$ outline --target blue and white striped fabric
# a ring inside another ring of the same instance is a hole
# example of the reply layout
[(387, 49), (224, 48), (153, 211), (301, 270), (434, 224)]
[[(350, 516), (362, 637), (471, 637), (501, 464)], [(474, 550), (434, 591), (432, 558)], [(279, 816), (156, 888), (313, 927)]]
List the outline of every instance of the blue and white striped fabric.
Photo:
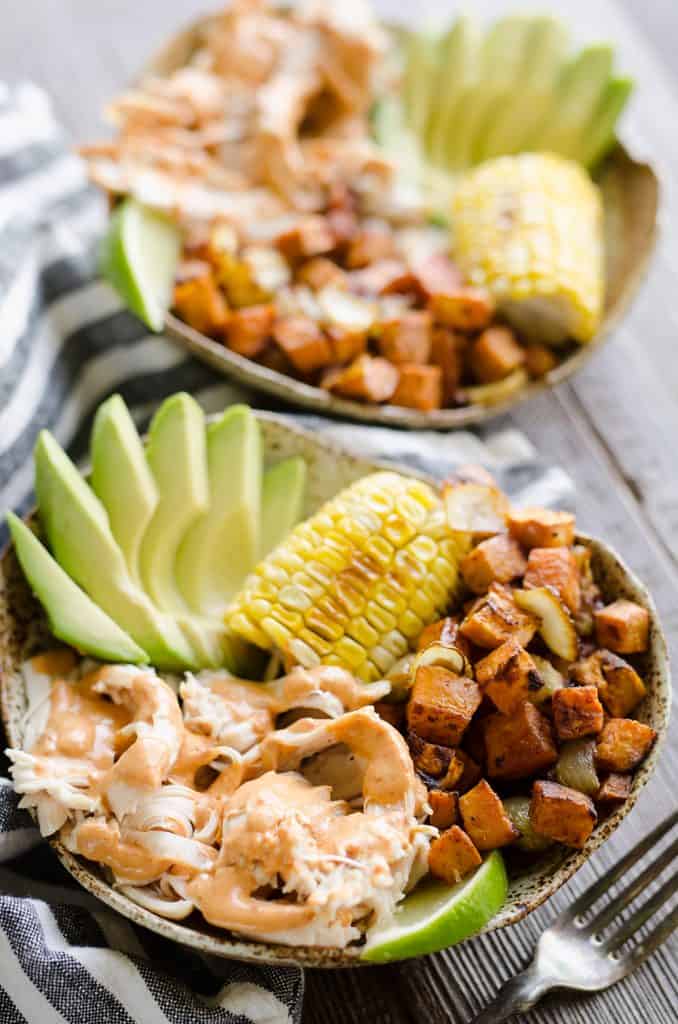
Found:
[[(161, 336), (150, 335), (96, 274), (96, 246), (105, 222), (105, 202), (87, 185), (81, 163), (69, 150), (43, 91), (28, 83), (11, 89), (0, 85), (0, 514), (9, 508), (22, 512), (30, 506), (33, 476), (32, 449), (38, 431), (47, 426), (76, 459), (85, 455), (91, 417), (100, 401), (115, 390), (122, 394), (142, 427), (163, 397), (183, 388), (193, 393), (209, 413), (237, 400), (254, 400)], [(0, 868), (0, 917), (0, 1021), (4, 1024), (90, 1024), (180, 1024), (299, 1022), (304, 978), (296, 969), (254, 967), (203, 958), (124, 921), (70, 883), (49, 850), (40, 845), (27, 813), (17, 811), (11, 787), (0, 779), (0, 861), (13, 860), (10, 871)], [(570, 503), (570, 481), (560, 470), (542, 465), (523, 436), (507, 427), (485, 435), (409, 433), (339, 424), (313, 417), (294, 417), (367, 454), (390, 458), (444, 476), (461, 462), (485, 462), (512, 495), (530, 503)], [(0, 546), (7, 536), (4, 525), (0, 527)]]

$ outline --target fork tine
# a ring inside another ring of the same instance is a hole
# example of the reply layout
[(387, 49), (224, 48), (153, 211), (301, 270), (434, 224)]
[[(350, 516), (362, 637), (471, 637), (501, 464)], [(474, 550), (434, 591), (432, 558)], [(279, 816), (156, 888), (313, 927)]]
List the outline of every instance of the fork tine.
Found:
[(624, 909), (668, 866), (678, 853), (678, 838), (655, 860), (651, 863), (631, 882), (607, 904), (600, 911), (591, 921), (587, 923), (587, 928), (595, 932), (603, 929)]
[(626, 942), (634, 934), (665, 904), (678, 889), (678, 872), (676, 872), (662, 885), (660, 889), (627, 920), (614, 935), (607, 940), (604, 947), (607, 952), (613, 952)]
[(666, 919), (660, 923), (654, 931), (625, 957), (623, 962), (629, 964), (629, 969), (633, 970), (641, 964), (669, 937), (678, 926), (678, 905), (676, 905)]
[(612, 885), (668, 832), (673, 828), (678, 820), (678, 810), (661, 823), (623, 857), (621, 861), (580, 895), (560, 917), (561, 921), (571, 920), (579, 914), (591, 907), (597, 900)]

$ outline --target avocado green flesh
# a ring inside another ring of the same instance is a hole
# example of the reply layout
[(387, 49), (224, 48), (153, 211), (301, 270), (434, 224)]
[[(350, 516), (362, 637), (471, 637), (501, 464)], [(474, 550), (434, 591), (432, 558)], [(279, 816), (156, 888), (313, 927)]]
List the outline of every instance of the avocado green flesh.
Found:
[(81, 653), (106, 661), (140, 664), (149, 662), (149, 656), (110, 618), (87, 595), (64, 571), (28, 527), (12, 513), (7, 513), (7, 520), (18, 560), (33, 592), (45, 610), (51, 630), (54, 636), (77, 649)]
[(615, 142), (615, 126), (634, 88), (633, 78), (614, 78), (608, 85), (604, 93), (600, 104), (593, 116), (592, 122), (583, 133), (581, 155), (582, 163), (590, 169), (601, 161)]
[(193, 654), (176, 624), (168, 617), (157, 612), (147, 596), (134, 582), (128, 572), (124, 557), (111, 531), (104, 507), (63, 450), (48, 432), (43, 431), (39, 436), (35, 451), (36, 491), (41, 519), (52, 553), (61, 567), (118, 626), (132, 637), (158, 667), (170, 669), (194, 664)]
[(187, 393), (178, 393), (165, 401), (154, 417), (150, 427), (146, 456), (158, 493), (159, 501), (142, 541), (140, 555), (140, 567), (144, 588), (156, 605), (165, 611), (177, 613), (187, 612), (187, 606), (178, 588), (175, 573), (175, 562), (181, 541), (188, 529), (209, 508), (209, 500), (204, 415), (199, 405)]
[(102, 275), (118, 292), (130, 310), (134, 313), (153, 331), (161, 331), (170, 304), (175, 273), (181, 246), (179, 229), (162, 215), (147, 208), (129, 197), (118, 205), (111, 216), (100, 254), (100, 268)]
[(192, 609), (204, 615), (220, 616), (258, 560), (260, 540), (262, 473), (262, 443), (259, 425), (251, 410), (245, 406), (234, 406), (227, 410), (222, 418), (207, 428), (207, 459), (209, 486), (209, 502), (207, 510), (193, 525), (183, 539), (176, 561), (176, 577), (183, 596)]
[(300, 457), (294, 457), (282, 461), (267, 470), (264, 475), (262, 488), (261, 511), (261, 538), (259, 558), (264, 558), (281, 543), (301, 518), (304, 502), (307, 474), (306, 462)]
[(94, 422), (90, 446), (92, 470), (90, 480), (91, 485), (107, 512), (111, 530), (123, 553), (129, 572), (135, 582), (140, 583), (139, 564), (139, 552), (142, 538), (158, 503), (157, 489), (146, 460), (143, 445), (125, 403), (119, 395), (114, 395), (99, 407)]
[(585, 140), (585, 128), (590, 122), (610, 81), (614, 55), (611, 46), (597, 45), (582, 50), (580, 54), (567, 64), (556, 87), (552, 109), (548, 112), (542, 125), (527, 143), (530, 149), (554, 152), (574, 160), (580, 160)]

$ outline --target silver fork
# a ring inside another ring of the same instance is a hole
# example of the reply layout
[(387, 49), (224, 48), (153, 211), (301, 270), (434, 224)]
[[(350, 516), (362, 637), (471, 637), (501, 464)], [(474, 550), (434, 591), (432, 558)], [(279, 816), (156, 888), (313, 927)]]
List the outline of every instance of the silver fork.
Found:
[(566, 909), (540, 937), (533, 960), (526, 970), (506, 983), (492, 1002), (472, 1024), (499, 1024), (516, 1014), (528, 1011), (552, 988), (562, 988), (591, 992), (605, 989), (631, 973), (669, 937), (678, 925), (678, 904), (660, 921), (648, 935), (624, 952), (620, 949), (664, 906), (678, 888), (678, 870), (674, 872), (649, 899), (642, 903), (608, 935), (602, 934), (671, 863), (678, 853), (678, 837), (635, 878), (597, 911), (591, 920), (584, 920), (584, 914), (631, 868), (677, 825), (677, 810), (633, 848), (619, 863), (593, 884)]

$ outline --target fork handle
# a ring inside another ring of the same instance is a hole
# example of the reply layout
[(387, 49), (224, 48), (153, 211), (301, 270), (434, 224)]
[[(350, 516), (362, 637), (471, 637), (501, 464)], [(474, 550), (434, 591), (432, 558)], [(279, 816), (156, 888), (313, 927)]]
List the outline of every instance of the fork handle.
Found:
[(516, 1014), (525, 1012), (532, 1008), (546, 992), (555, 986), (555, 981), (541, 974), (533, 962), (525, 971), (511, 979), (503, 986), (489, 1005), (474, 1019), (473, 1024), (500, 1024)]

